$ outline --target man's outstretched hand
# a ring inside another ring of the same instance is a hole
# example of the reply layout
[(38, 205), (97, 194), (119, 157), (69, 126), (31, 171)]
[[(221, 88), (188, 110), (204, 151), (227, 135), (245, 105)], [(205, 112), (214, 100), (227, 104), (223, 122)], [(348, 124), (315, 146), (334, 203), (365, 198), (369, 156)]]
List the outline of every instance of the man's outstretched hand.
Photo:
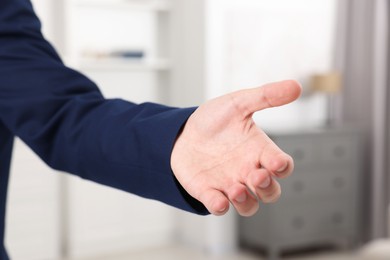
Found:
[(276, 201), (280, 197), (281, 191), (280, 186), (274, 177), (281, 178), (288, 176), (293, 171), (293, 162), (292, 158), (275, 145), (265, 133), (255, 125), (252, 119), (253, 113), (267, 108), (284, 105), (295, 100), (300, 96), (301, 88), (296, 81), (283, 81), (269, 84), (262, 87), (234, 92), (209, 101), (199, 107), (190, 117), (185, 125), (174, 146), (171, 157), (171, 166), (178, 181), (189, 194), (205, 205), (209, 212), (215, 215), (223, 215), (229, 210), (229, 200), (234, 206), (240, 215), (247, 216), (253, 215), (258, 209), (259, 205), (258, 200), (268, 203)]

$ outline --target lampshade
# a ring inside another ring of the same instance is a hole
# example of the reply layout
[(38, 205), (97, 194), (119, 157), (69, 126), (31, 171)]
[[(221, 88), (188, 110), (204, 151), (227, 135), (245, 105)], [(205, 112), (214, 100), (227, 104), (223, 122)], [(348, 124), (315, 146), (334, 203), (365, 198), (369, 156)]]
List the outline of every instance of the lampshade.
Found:
[(318, 92), (329, 93), (329, 94), (333, 93), (337, 93), (341, 91), (342, 83), (342, 78), (341, 73), (337, 72), (331, 72), (327, 73), (321, 74), (316, 74), (312, 76), (311, 80), (311, 84), (310, 87), (312, 91)]

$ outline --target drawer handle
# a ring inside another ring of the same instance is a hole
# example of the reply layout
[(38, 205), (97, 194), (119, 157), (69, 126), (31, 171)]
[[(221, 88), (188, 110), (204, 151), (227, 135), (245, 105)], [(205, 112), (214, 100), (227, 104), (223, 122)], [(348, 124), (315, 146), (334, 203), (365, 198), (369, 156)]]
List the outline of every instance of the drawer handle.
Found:
[(333, 184), (336, 189), (340, 189), (344, 187), (345, 187), (345, 183), (346, 183), (344, 179), (345, 178), (339, 177), (338, 177), (333, 180)]
[(299, 192), (299, 193), (303, 191), (305, 188), (305, 186), (303, 182), (301, 181), (295, 181), (293, 184), (293, 189), (295, 192)]

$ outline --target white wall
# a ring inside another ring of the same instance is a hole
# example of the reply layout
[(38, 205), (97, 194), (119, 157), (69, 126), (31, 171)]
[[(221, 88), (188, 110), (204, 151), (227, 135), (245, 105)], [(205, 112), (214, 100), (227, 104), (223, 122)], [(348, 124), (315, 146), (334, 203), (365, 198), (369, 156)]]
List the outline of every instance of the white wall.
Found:
[(60, 243), (59, 239), (60, 231), (59, 223), (60, 219), (59, 190), (59, 176), (42, 162), (29, 148), (18, 139), (16, 139), (14, 147), (9, 184), (6, 220), (6, 232), (5, 243), (10, 255), (11, 259), (58, 259), (60, 250)]
[[(47, 0), (31, 0), (35, 11), (40, 19), (42, 26), (42, 31), (45, 36), (54, 46), (61, 54), (64, 46), (63, 43), (63, 24), (62, 15), (64, 15), (64, 11), (61, 6), (62, 2), (68, 0), (59, 0), (55, 1)], [(57, 9), (59, 12), (52, 11)]]
[(52, 16), (51, 12), (52, 8), (51, 2), (53, 1), (47, 0), (31, 0), (32, 3), (35, 11), (37, 14), (43, 25), (42, 30), (45, 35), (51, 39), (53, 38), (53, 33), (54, 29)]
[[(272, 1), (260, 0), (215, 0), (210, 2), (208, 14), (208, 43), (209, 48), (208, 55), (209, 63), (207, 97), (213, 97), (238, 89), (257, 86), (269, 82), (292, 78), (300, 81), (304, 88), (308, 88), (308, 81), (311, 74), (325, 72), (333, 69), (334, 39), (336, 26), (335, 22), (337, 1), (333, 0), (318, 1), (308, 0), (276, 0)], [(319, 95), (303, 98), (292, 105), (255, 114), (256, 121), (263, 127), (267, 128), (294, 127), (298, 125), (321, 125), (325, 122), (326, 110), (326, 101), (324, 97)]]

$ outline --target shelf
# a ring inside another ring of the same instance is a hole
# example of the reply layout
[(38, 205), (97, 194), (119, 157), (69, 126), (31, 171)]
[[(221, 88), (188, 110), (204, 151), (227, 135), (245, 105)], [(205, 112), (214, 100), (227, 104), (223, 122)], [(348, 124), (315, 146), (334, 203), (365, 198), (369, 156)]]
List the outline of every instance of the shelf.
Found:
[(171, 4), (166, 0), (113, 0), (109, 1), (105, 0), (104, 1), (100, 0), (79, 0), (74, 2), (77, 6), (85, 8), (90, 7), (97, 8), (112, 9), (134, 11), (147, 11), (166, 12), (171, 10)]
[(137, 60), (117, 58), (91, 59), (93, 58), (84, 58), (72, 63), (79, 69), (86, 71), (147, 71), (163, 71), (170, 70), (171, 67), (169, 61), (165, 59), (147, 60)]

